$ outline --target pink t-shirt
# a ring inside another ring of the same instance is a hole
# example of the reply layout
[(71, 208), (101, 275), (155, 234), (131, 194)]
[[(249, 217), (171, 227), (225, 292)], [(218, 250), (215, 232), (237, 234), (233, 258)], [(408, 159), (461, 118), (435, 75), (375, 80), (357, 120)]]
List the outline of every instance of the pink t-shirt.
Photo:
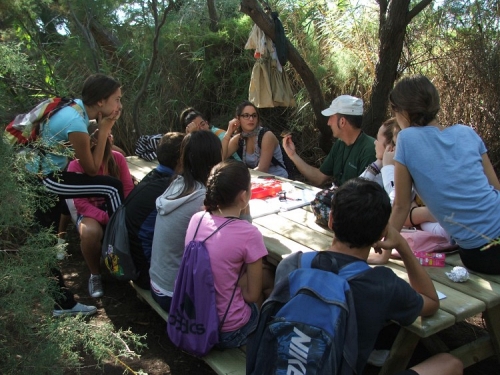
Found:
[[(243, 264), (253, 263), (268, 254), (262, 235), (256, 227), (244, 220), (237, 219), (224, 227), (205, 242), (209, 255), (213, 274), (216, 293), (216, 301), (219, 317), (222, 321), (228, 305)], [(251, 309), (244, 300), (240, 287), (238, 286), (222, 329), (223, 332), (232, 332), (242, 327), (249, 321), (251, 314)], [(186, 245), (192, 240), (201, 217), (205, 214), (196, 236), (195, 240), (204, 240), (229, 218), (216, 216), (204, 211), (193, 214), (186, 235)]]

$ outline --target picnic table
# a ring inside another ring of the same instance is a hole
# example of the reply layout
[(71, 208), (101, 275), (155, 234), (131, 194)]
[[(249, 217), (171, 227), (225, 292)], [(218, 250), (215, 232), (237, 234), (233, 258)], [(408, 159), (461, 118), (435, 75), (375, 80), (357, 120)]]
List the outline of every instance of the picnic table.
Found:
[[(461, 359), (466, 367), (494, 355), (500, 359), (500, 277), (471, 272), (469, 281), (462, 283), (453, 282), (444, 274), (461, 263), (458, 254), (447, 256), (445, 268), (425, 267), (437, 290), (447, 296), (440, 303), (440, 309), (431, 317), (419, 318), (410, 326), (401, 328), (391, 349), (389, 357), (381, 369), (380, 374), (390, 374), (406, 368), (418, 342), (422, 341), (432, 352), (449, 352)], [(269, 253), (268, 259), (276, 265), (285, 257), (297, 251), (316, 251), (328, 249), (332, 243), (333, 233), (315, 223), (315, 217), (309, 206), (305, 206), (288, 210), (276, 209), (254, 217), (253, 223), (262, 233)], [(480, 313), (482, 313), (486, 323), (488, 334), (451, 351), (436, 335), (441, 331)], [(127, 160), (132, 173), (137, 178), (142, 178), (156, 163), (129, 157)], [(397, 260), (391, 260), (388, 265), (399, 277), (409, 280), (403, 263)], [(305, 189), (316, 189), (305, 184), (293, 181), (293, 184)], [(265, 175), (259, 172), (252, 171), (252, 176)]]

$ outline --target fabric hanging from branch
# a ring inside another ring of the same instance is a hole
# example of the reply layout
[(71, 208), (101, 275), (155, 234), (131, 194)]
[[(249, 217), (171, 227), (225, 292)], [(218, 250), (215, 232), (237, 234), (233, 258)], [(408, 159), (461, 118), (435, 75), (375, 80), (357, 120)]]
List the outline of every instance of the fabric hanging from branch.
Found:
[(288, 77), (284, 71), (282, 65), (279, 61), (275, 45), (269, 37), (256, 25), (254, 25), (244, 49), (255, 49), (254, 56), (256, 59), (252, 72), (249, 90), (249, 99), (257, 108), (266, 108), (280, 106), (288, 107), (295, 106), (295, 102)]

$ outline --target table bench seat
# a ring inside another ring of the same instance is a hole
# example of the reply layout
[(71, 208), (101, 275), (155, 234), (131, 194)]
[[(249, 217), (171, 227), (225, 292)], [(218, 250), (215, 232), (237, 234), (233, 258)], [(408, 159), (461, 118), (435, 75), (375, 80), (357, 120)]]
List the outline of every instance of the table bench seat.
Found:
[[(237, 348), (232, 349), (226, 349), (222, 350), (216, 349), (212, 349), (207, 356), (200, 358), (204, 361), (219, 375), (245, 375), (246, 367), (246, 356), (243, 350)], [(168, 320), (168, 313), (164, 311), (152, 297), (150, 291), (140, 288), (132, 282), (129, 283), (135, 290), (140, 299), (148, 304), (167, 322)]]

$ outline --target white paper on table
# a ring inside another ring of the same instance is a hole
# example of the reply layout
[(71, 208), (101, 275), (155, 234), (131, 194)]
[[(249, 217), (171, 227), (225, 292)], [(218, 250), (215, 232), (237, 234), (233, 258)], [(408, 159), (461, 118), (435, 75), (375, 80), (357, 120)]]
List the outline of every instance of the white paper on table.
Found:
[(441, 292), (440, 291), (436, 291), (438, 296), (439, 300), (445, 299), (447, 296)]
[(286, 193), (287, 201), (280, 201), (278, 197), (274, 197), (262, 199), (251, 199), (249, 204), (250, 206), (251, 217), (256, 218), (267, 215), (302, 207), (307, 205), (315, 199), (316, 191), (311, 189), (296, 187), (290, 184), (291, 188), (287, 187)]

